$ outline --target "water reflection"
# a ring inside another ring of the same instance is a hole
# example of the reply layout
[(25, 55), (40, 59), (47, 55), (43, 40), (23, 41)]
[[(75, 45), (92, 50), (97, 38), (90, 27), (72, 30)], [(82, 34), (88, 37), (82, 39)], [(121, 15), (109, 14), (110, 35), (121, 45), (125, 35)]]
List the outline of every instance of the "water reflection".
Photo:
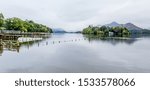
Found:
[(0, 38), (0, 56), (2, 56), (3, 52), (6, 51), (18, 52), (19, 53), (21, 47), (24, 47), (28, 49), (36, 44), (38, 44), (39, 47), (40, 42), (42, 42), (49, 38), (51, 38), (51, 35), (22, 35), (21, 39), (22, 38), (28, 38), (26, 37), (35, 38), (44, 38), (41, 40), (33, 41), (25, 42), (19, 45), (17, 45), (18, 41), (17, 38), (10, 38), (12, 39), (4, 38)]
[(3, 51), (3, 47), (1, 45), (0, 47), (0, 56), (2, 56)]
[[(18, 52), (19, 54), (19, 51), (22, 47), (28, 49), (29, 49), (34, 46), (38, 46), (40, 49), (40, 46), (44, 46), (45, 44), (45, 46), (50, 45), (60, 44), (70, 42), (76, 42), (82, 40), (87, 40), (85, 39), (75, 39), (67, 40), (63, 40), (59, 41), (61, 40), (53, 41), (47, 41), (45, 40), (52, 38), (51, 37), (47, 38), (42, 39), (44, 40), (38, 41), (34, 41), (26, 42), (18, 46), (15, 46), (11, 44), (5, 45), (1, 45), (0, 48), (0, 55), (1, 57), (4, 51), (5, 49), (5, 51), (8, 50), (6, 51)], [(17, 42), (17, 40), (13, 41), (15, 40), (8, 40), (8, 41), (13, 42)], [(7, 41), (2, 41), (2, 42), (6, 42)]]
[(84, 35), (84, 37), (88, 39), (89, 43), (94, 42), (94, 41), (97, 42), (109, 43), (113, 45), (118, 45), (116, 44), (124, 43), (130, 45), (134, 44), (134, 43), (142, 38), (150, 38), (150, 35), (144, 34), (146, 35), (142, 34), (137, 34), (139, 35), (132, 35), (128, 37), (105, 37), (90, 35)]
[[(89, 43), (96, 42), (109, 43), (113, 45), (118, 45), (116, 44), (124, 43), (128, 45), (131, 45), (142, 38), (150, 38), (150, 35), (132, 35), (129, 37), (103, 37), (99, 36), (87, 35), (83, 35), (83, 37), (70, 39), (65, 40), (65, 39), (60, 40), (57, 40), (50, 41), (49, 39), (54, 37), (51, 36), (53, 35), (48, 35), (50, 36), (38, 36), (43, 38), (44, 39), (40, 41), (36, 41), (28, 42), (24, 43), (19, 46), (15, 46), (11, 45), (0, 46), (0, 55), (1, 57), (4, 51), (5, 50), (14, 52), (18, 52), (19, 54), (19, 52), (22, 47), (28, 49), (29, 49), (34, 46), (36, 45), (37, 46), (40, 48), (40, 46), (46, 45), (44, 46), (51, 45), (60, 44), (72, 42), (77, 42), (88, 41)], [(59, 38), (60, 39), (60, 37), (64, 37), (65, 34), (59, 34), (59, 36), (58, 34)], [(13, 41), (15, 40), (11, 40), (14, 42), (17, 42), (17, 40)], [(29, 36), (32, 37), (39, 37), (37, 36)], [(11, 41), (10, 39), (9, 41)]]
[[(111, 37), (111, 38), (92, 36), (85, 36), (81, 34), (54, 34), (47, 38), (46, 38), (41, 41), (37, 41), (25, 43), (17, 47), (8, 46), (10, 47), (3, 46), (5, 47), (0, 47), (0, 52), (2, 56), (0, 56), (0, 72), (25, 72), (25, 73), (29, 72), (38, 73), (36, 72), (42, 73), (40, 72), (49, 73), (64, 73), (68, 72), (77, 73), (82, 72), (80, 73), (96, 72), (100, 73), (109, 72), (109, 73), (114, 72), (112, 73), (119, 72), (150, 72), (150, 66), (149, 68), (150, 62), (149, 56), (150, 50), (150, 37), (148, 36), (140, 35), (142, 36), (134, 36), (126, 38), (121, 38)], [(10, 48), (12, 49), (7, 49)]]

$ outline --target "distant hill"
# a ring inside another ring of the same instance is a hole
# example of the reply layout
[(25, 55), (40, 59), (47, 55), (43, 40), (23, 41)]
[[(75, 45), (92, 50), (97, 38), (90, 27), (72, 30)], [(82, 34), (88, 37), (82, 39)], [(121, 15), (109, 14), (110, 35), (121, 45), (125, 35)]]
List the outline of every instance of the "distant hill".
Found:
[(51, 30), (54, 32), (52, 33), (65, 33), (67, 32), (63, 29), (59, 28), (55, 28)]
[(116, 22), (111, 22), (113, 23), (107, 24), (104, 26), (115, 27), (125, 27), (130, 30), (141, 30), (143, 29), (131, 23), (121, 24), (120, 24)]
[(123, 24), (123, 26), (130, 30), (142, 30), (144, 28), (141, 28), (131, 23), (125, 23), (127, 24)]
[(119, 24), (116, 22), (112, 22), (112, 23), (104, 25), (104, 26), (113, 27), (121, 27), (122, 25), (123, 24)]
[(104, 26), (113, 27), (123, 27), (127, 28), (130, 32), (134, 34), (135, 32), (135, 34), (138, 33), (143, 33), (141, 34), (145, 33), (144, 34), (150, 33), (150, 30), (141, 28), (131, 23), (121, 24), (120, 24), (116, 22), (112, 22), (112, 23), (104, 25)]

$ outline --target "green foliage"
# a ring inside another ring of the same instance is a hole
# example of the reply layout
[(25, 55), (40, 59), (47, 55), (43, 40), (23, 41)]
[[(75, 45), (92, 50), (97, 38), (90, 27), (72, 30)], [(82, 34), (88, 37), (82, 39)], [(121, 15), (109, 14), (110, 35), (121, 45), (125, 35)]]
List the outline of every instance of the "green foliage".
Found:
[[(11, 18), (7, 18), (9, 19), (4, 20), (4, 18), (3, 14), (0, 14), (0, 30), (5, 30), (3, 29), (12, 30), (24, 32), (48, 32), (52, 33), (52, 29), (44, 25), (36, 23), (30, 20), (24, 20), (26, 21), (19, 19), (21, 18), (15, 18), (17, 17)], [(1, 27), (2, 26), (4, 27)]]
[(81, 33), (86, 34), (91, 34), (105, 36), (109, 36), (110, 31), (112, 34), (113, 32), (113, 36), (120, 36), (118, 37), (126, 36), (130, 35), (130, 33), (128, 29), (124, 27), (107, 27), (105, 26), (97, 27), (90, 26), (88, 27), (82, 30), (84, 31)]
[(10, 18), (5, 20), (5, 25), (7, 30), (18, 30), (25, 31), (25, 29), (24, 24), (22, 20), (18, 18)]
[(4, 23), (4, 17), (2, 13), (0, 13), (0, 30), (1, 30)]
[(27, 28), (29, 32), (52, 32), (52, 29), (44, 25), (35, 23), (32, 21), (25, 20), (27, 21), (25, 21), (26, 25), (26, 29)]

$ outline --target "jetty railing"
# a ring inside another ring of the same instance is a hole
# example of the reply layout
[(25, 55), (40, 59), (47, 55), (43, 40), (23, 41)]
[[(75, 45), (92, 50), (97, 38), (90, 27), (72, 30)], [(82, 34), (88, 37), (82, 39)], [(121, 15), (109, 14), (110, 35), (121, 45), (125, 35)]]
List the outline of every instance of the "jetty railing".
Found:
[(51, 33), (39, 32), (24, 32), (12, 30), (0, 30), (0, 34), (5, 34), (18, 35), (49, 35)]

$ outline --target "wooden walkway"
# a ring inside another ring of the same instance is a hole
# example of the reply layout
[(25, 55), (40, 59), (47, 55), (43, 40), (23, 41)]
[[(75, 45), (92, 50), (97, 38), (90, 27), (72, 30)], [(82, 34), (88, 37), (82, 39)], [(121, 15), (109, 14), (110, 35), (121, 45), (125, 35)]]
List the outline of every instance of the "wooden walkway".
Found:
[(0, 33), (0, 39), (8, 39), (6, 40), (11, 39), (9, 40), (14, 39), (15, 39), (15, 40), (19, 38), (19, 37), (26, 36), (30, 36), (34, 35), (32, 36), (37, 35), (50, 35), (50, 33), (46, 33), (34, 32), (25, 32), (17, 33), (11, 32), (13, 33)]
[(11, 39), (9, 40), (13, 39), (17, 39), (23, 35), (16, 35), (4, 34), (0, 34), (0, 39)]

